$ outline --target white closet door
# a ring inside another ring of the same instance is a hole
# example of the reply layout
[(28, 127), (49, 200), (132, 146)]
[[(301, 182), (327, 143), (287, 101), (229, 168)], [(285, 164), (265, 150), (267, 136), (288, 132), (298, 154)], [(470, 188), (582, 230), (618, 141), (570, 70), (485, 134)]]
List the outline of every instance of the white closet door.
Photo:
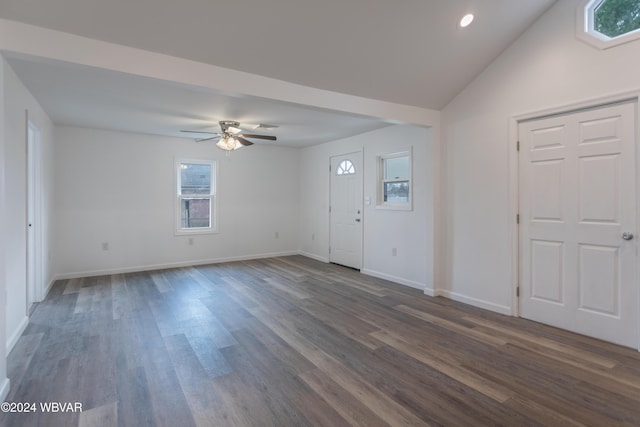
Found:
[(630, 235), (636, 232), (635, 121), (635, 103), (626, 103), (520, 123), (519, 129), (520, 146), (519, 159), (520, 187), (520, 308), (523, 317), (637, 349), (639, 341), (638, 300), (639, 296), (636, 266), (636, 239)]

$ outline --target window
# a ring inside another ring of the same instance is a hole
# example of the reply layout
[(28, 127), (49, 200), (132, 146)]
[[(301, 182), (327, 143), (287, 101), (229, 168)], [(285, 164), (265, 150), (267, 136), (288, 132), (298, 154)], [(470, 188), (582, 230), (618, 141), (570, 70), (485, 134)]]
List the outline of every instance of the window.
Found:
[(410, 210), (412, 206), (411, 193), (412, 193), (411, 178), (411, 153), (408, 151), (379, 156), (379, 190), (377, 208), (383, 208), (405, 210)]
[(637, 0), (603, 0), (595, 8), (593, 12), (594, 16), (594, 30), (610, 38), (614, 38), (640, 29), (640, 2)]
[(345, 160), (341, 161), (336, 170), (336, 175), (351, 175), (356, 173), (354, 164), (349, 160)]
[(577, 32), (578, 37), (601, 49), (605, 49), (640, 38), (640, 1), (636, 0), (584, 0), (583, 7), (579, 8)]
[(215, 211), (215, 201), (216, 165), (215, 161), (187, 160), (176, 160), (177, 190), (176, 206), (177, 218), (176, 222), (177, 234), (186, 234), (209, 233), (216, 231)]

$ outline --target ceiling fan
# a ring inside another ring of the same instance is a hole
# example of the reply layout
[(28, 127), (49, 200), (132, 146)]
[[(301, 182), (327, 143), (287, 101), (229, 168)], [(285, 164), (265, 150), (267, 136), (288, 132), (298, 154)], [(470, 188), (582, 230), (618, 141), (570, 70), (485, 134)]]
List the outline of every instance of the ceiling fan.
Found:
[[(276, 136), (270, 135), (251, 134), (245, 133), (240, 127), (240, 123), (236, 121), (226, 121), (219, 121), (221, 132), (196, 131), (190, 130), (182, 130), (180, 132), (202, 134), (210, 134), (214, 136), (202, 138), (197, 138), (195, 142), (200, 142), (219, 139), (216, 145), (223, 150), (227, 151), (236, 150), (241, 147), (255, 144), (246, 138), (252, 139), (277, 140)], [(274, 125), (258, 124), (254, 129), (272, 129), (278, 127)]]

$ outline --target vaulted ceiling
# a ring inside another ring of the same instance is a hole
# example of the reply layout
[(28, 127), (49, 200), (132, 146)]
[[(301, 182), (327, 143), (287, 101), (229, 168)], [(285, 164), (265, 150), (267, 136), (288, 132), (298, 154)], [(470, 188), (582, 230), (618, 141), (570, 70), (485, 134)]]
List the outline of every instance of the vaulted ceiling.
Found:
[[(259, 75), (305, 86), (400, 104), (438, 110), (444, 107), (480, 72), (552, 4), (554, 0), (271, 0), (105, 0), (0, 0), (0, 18), (11, 20)], [(56, 63), (39, 68), (38, 61), (10, 58), (10, 62), (28, 87), (57, 121), (76, 125), (68, 117), (75, 113), (68, 106), (79, 100), (69, 99), (58, 108), (61, 87), (73, 93), (74, 79), (63, 80), (64, 71), (55, 79), (42, 79), (43, 73), (55, 74)], [(98, 87), (107, 83), (104, 75), (96, 74), (93, 84), (90, 70), (78, 70), (87, 74), (77, 82)], [(458, 20), (469, 11), (477, 16), (472, 25), (464, 29), (458, 27)], [(195, 117), (204, 115), (201, 98), (189, 112)], [(351, 133), (367, 129), (366, 122), (355, 122)], [(216, 119), (234, 118), (220, 116), (228, 112), (213, 113)], [(131, 102), (123, 94), (122, 103)], [(94, 103), (102, 102), (98, 94)], [(382, 126), (372, 122), (370, 128)]]

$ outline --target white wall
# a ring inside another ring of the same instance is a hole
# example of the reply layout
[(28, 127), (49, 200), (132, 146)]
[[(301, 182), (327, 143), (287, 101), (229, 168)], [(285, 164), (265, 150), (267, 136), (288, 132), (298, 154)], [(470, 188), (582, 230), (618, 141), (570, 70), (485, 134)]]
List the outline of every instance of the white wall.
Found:
[(7, 63), (2, 59), (4, 74), (3, 78), (4, 94), (4, 150), (5, 160), (4, 164), (5, 212), (4, 220), (5, 262), (5, 272), (7, 299), (5, 316), (6, 320), (6, 340), (7, 350), (11, 349), (28, 323), (26, 308), (26, 235), (27, 231), (26, 210), (26, 113), (28, 110), (30, 120), (37, 125), (41, 132), (42, 198), (43, 217), (47, 219), (42, 225), (43, 247), (43, 283), (38, 284), (39, 288), (45, 290), (52, 279), (53, 273), (47, 254), (50, 254), (51, 236), (50, 224), (52, 199), (51, 194), (53, 124), (37, 102), (24, 86)]
[(440, 287), (444, 295), (501, 312), (510, 313), (512, 301), (511, 258), (509, 191), (510, 185), (509, 160), (509, 144), (515, 144), (515, 135), (510, 135), (510, 124), (514, 116), (629, 91), (640, 90), (640, 40), (606, 50), (600, 50), (577, 39), (575, 31), (578, 0), (560, 0), (530, 28), (443, 110), (442, 125), (444, 158), (442, 195), (444, 200), (442, 215), (444, 231), (442, 246), (445, 259)]
[[(300, 247), (303, 254), (325, 261), (329, 260), (329, 215), (328, 210), (330, 177), (328, 168), (331, 156), (362, 150), (364, 154), (363, 177), (364, 197), (371, 197), (371, 205), (364, 205), (363, 218), (363, 272), (418, 288), (431, 294), (433, 287), (433, 222), (434, 214), (433, 137), (432, 130), (415, 126), (403, 126), (399, 125), (304, 149), (301, 154), (300, 193)], [(413, 146), (413, 191), (414, 203), (412, 211), (392, 211), (375, 209), (377, 177), (377, 156), (405, 150)], [(392, 256), (391, 251), (393, 247), (397, 248), (397, 256)]]
[[(56, 272), (59, 277), (69, 277), (237, 259), (297, 253), (298, 193), (298, 149), (254, 146), (233, 152), (229, 158), (212, 143), (196, 144), (193, 140), (68, 127), (55, 127), (55, 188)], [(218, 185), (219, 233), (194, 236), (194, 245), (188, 245), (188, 236), (176, 236), (174, 222), (175, 176), (173, 159), (182, 158), (218, 160)], [(102, 251), (102, 242), (109, 243), (109, 251)]]

